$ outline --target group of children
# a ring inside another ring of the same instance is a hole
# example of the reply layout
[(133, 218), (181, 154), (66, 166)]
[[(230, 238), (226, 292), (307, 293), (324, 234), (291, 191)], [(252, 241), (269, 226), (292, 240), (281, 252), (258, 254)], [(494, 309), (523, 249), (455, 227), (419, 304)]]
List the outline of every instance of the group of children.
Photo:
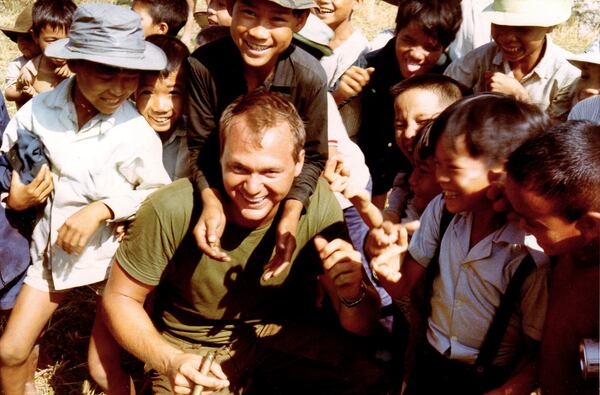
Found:
[[(36, 340), (69, 289), (95, 283), (99, 297), (123, 228), (147, 194), (178, 178), (190, 176), (202, 199), (202, 212), (193, 232), (200, 250), (218, 260), (228, 260), (218, 242), (225, 226), (219, 167), (218, 121), (224, 109), (237, 97), (259, 88), (287, 94), (306, 124), (305, 162), (284, 204), (277, 228), (277, 253), (265, 267), (264, 279), (279, 275), (292, 258), (297, 224), (329, 156), (336, 163), (324, 172), (343, 207), (350, 236), (386, 306), (399, 306), (411, 331), (403, 393), (529, 393), (540, 385), (544, 394), (597, 393), (597, 383), (583, 380), (577, 370), (579, 341), (598, 334), (598, 246), (600, 223), (600, 129), (591, 122), (564, 119), (587, 119), (598, 122), (600, 52), (592, 50), (585, 56), (573, 57), (551, 42), (548, 32), (571, 16), (569, 0), (496, 0), (479, 12), (491, 23), (492, 41), (451, 62), (447, 51), (461, 25), (465, 4), (457, 0), (399, 0), (394, 36), (383, 47), (372, 52), (368, 40), (350, 22), (361, 0), (243, 0), (207, 3), (209, 24), (230, 26), (211, 37), (212, 25), (200, 32), (207, 43), (192, 53), (175, 36), (189, 17), (186, 0), (133, 0), (132, 9), (102, 4), (77, 7), (71, 0), (38, 0), (2, 31), (17, 44), (22, 55), (7, 66), (5, 97), (21, 108), (3, 133), (0, 182), (5, 196), (2, 211), (3, 238), (0, 309), (13, 309), (0, 340), (0, 384), (6, 393), (22, 394), (31, 386)], [(90, 344), (89, 360), (92, 376), (105, 391), (116, 394), (134, 391), (118, 363), (119, 348), (108, 332), (99, 306)], [(325, 32), (325, 49), (307, 39), (316, 29)], [(316, 16), (321, 27), (306, 32), (306, 20)], [(22, 168), (35, 169), (31, 182), (24, 182)], [(576, 289), (566, 285), (563, 277), (570, 278)]]

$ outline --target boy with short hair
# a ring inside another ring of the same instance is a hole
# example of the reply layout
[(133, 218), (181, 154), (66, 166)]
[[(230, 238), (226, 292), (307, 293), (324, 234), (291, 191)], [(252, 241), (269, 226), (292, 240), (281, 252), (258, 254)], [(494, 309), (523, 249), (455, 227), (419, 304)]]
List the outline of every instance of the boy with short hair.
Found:
[(568, 121), (551, 128), (543, 134), (528, 141), (511, 154), (506, 165), (507, 173), (505, 192), (524, 229), (534, 235), (546, 254), (556, 257), (551, 282), (547, 317), (542, 339), (540, 361), (540, 381), (542, 393), (566, 395), (573, 394), (598, 394), (598, 382), (596, 378), (585, 380), (581, 374), (579, 346), (584, 338), (598, 339), (599, 319), (600, 213), (600, 125), (582, 121)]
[(29, 4), (20, 12), (15, 21), (13, 26), (3, 26), (0, 29), (9, 39), (17, 44), (21, 56), (14, 59), (7, 64), (4, 95), (8, 101), (15, 101), (18, 109), (24, 102), (21, 96), (22, 92), (17, 88), (16, 84), (22, 67), (31, 59), (40, 54), (40, 49), (34, 40), (31, 32), (32, 22), (32, 10), (33, 4)]
[(567, 20), (571, 14), (571, 2), (567, 0), (496, 0), (483, 12), (492, 22), (491, 34), (494, 41), (478, 48), (452, 63), (444, 73), (471, 88), (476, 93), (487, 91), (498, 92), (510, 95), (520, 100), (536, 104), (553, 118), (566, 118), (571, 105), (571, 87), (580, 72), (565, 59), (566, 52), (551, 42), (548, 33), (557, 25)]
[[(302, 171), (284, 203), (277, 233), (277, 253), (265, 270), (265, 279), (271, 278), (288, 263), (294, 249), (296, 228), (300, 214), (315, 186), (327, 157), (327, 93), (325, 76), (322, 68), (316, 59), (291, 43), (292, 35), (303, 27), (311, 8), (317, 7), (312, 0), (237, 0), (229, 7), (232, 17), (231, 36), (210, 43), (196, 50), (190, 57), (190, 95), (188, 139), (193, 179), (203, 198), (203, 211), (194, 233), (201, 249), (211, 257), (222, 260), (227, 258), (218, 245), (224, 224), (223, 209), (217, 190), (221, 184), (221, 176), (216, 165), (219, 161), (218, 120), (224, 108), (237, 97), (262, 86), (269, 90), (287, 94), (306, 123), (307, 140), (305, 144), (306, 156)], [(270, 192), (258, 191), (256, 196), (246, 196), (249, 210), (258, 210)]]
[(17, 80), (16, 89), (21, 92), (21, 96), (25, 101), (39, 93), (47, 91), (52, 89), (71, 74), (65, 60), (49, 57), (44, 53), (49, 44), (66, 37), (69, 31), (73, 16), (77, 6), (70, 0), (39, 0), (33, 4), (32, 15), (32, 36), (42, 53), (29, 61), (24, 65)]
[[(170, 180), (159, 160), (161, 149), (159, 138), (128, 100), (136, 89), (140, 69), (164, 69), (167, 59), (162, 51), (144, 40), (138, 15), (128, 9), (108, 4), (85, 4), (75, 11), (73, 25), (68, 38), (51, 43), (46, 49), (47, 55), (67, 59), (75, 75), (59, 84), (55, 89), (38, 95), (19, 110), (6, 128), (1, 149), (5, 153), (20, 142), (23, 130), (40, 139), (49, 162), (38, 173), (45, 183), (32, 191), (31, 184), (24, 185), (14, 170), (6, 205), (15, 210), (22, 210), (46, 202), (43, 214), (33, 230), (31, 253), (32, 262), (13, 310), (0, 340), (0, 382), (5, 393), (22, 394), (30, 371), (26, 362), (45, 325), (70, 290), (79, 286), (92, 285), (98, 290), (102, 288), (119, 242), (115, 235), (115, 222), (130, 219), (147, 195)], [(89, 353), (90, 369), (95, 379), (97, 366), (112, 362), (99, 359), (98, 350), (104, 353), (108, 338), (113, 345), (99, 308), (92, 332)], [(112, 382), (105, 378), (97, 381), (104, 390), (129, 390), (129, 378), (123, 375)]]
[(189, 158), (186, 137), (186, 129), (184, 113), (186, 112), (188, 67), (187, 60), (190, 54), (185, 44), (175, 37), (164, 35), (153, 35), (148, 37), (147, 41), (162, 49), (167, 58), (167, 65), (165, 69), (158, 71), (145, 71), (140, 73), (140, 79), (135, 95), (136, 107), (161, 139), (163, 148), (163, 165), (172, 180), (189, 176)]
[[(540, 340), (545, 313), (548, 264), (546, 258), (527, 235), (502, 214), (496, 213), (486, 195), (492, 183), (501, 179), (505, 162), (509, 155), (520, 143), (546, 129), (550, 120), (535, 106), (502, 95), (486, 94), (462, 100), (447, 108), (432, 124), (430, 132), (435, 151), (436, 178), (444, 192), (428, 205), (421, 218), (421, 224), (408, 245), (406, 231), (401, 228), (396, 235), (398, 242), (371, 262), (373, 269), (384, 287), (398, 303), (411, 296), (419, 282), (425, 278), (431, 296), (425, 300), (430, 302), (426, 339), (417, 353), (417, 362), (408, 382), (407, 395), (447, 393), (480, 394), (495, 389), (515, 393), (529, 393), (535, 386), (533, 364), (536, 354), (535, 342)], [(409, 255), (402, 259), (408, 248)]]
[(363, 86), (368, 81), (368, 87), (363, 89), (361, 126), (358, 136), (358, 142), (365, 155), (373, 181), (374, 203), (382, 209), (387, 191), (391, 188), (394, 177), (399, 171), (410, 172), (410, 163), (394, 143), (394, 105), (389, 90), (393, 85), (405, 79), (430, 72), (442, 74), (446, 66), (439, 61), (445, 57), (444, 51), (453, 40), (462, 20), (460, 4), (458, 0), (434, 0), (425, 2), (418, 0), (406, 0), (399, 5), (396, 21), (395, 37), (381, 49), (367, 55), (367, 68), (373, 68), (370, 78), (367, 71), (358, 85)]
[(189, 7), (186, 0), (134, 0), (132, 4), (132, 10), (140, 15), (144, 36), (147, 37), (154, 34), (164, 34), (172, 36), (177, 36), (178, 32), (185, 26), (188, 17)]
[(463, 94), (461, 85), (449, 77), (438, 74), (423, 74), (402, 81), (390, 88), (390, 94), (394, 99), (395, 121), (395, 143), (405, 157), (411, 163), (412, 171), (406, 172), (399, 172), (395, 177), (384, 212), (384, 218), (398, 224), (409, 210), (408, 201), (411, 191), (408, 184), (409, 178), (414, 171), (414, 155), (413, 150), (415, 142), (423, 127), (428, 124), (434, 119), (445, 109), (453, 103), (461, 99)]

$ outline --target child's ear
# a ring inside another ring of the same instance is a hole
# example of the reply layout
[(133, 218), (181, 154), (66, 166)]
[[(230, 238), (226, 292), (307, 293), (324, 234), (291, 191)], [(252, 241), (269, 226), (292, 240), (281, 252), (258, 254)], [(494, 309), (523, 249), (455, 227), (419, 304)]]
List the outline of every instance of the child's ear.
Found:
[(154, 33), (157, 34), (166, 35), (169, 29), (169, 28), (168, 24), (164, 22), (157, 23), (159, 24), (154, 25)]
[(296, 17), (296, 23), (294, 27), (293, 28), (293, 32), (298, 33), (304, 26), (310, 13), (310, 9), (306, 9), (299, 13), (293, 13)]
[(600, 212), (590, 211), (577, 220), (577, 226), (582, 233), (587, 242), (590, 242), (599, 237), (600, 237)]

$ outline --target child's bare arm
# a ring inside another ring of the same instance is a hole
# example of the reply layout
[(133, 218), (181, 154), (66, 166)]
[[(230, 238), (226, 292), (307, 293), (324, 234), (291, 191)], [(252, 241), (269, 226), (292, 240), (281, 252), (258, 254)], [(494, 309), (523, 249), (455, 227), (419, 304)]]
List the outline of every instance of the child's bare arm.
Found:
[(348, 170), (344, 168), (343, 160), (338, 156), (332, 156), (327, 162), (322, 176), (329, 182), (330, 188), (333, 192), (340, 192), (355, 206), (361, 217), (370, 228), (376, 228), (381, 226), (383, 222), (383, 217), (379, 209), (371, 203), (369, 193), (364, 189), (354, 186), (351, 181), (351, 176)]
[(90, 238), (104, 221), (112, 219), (114, 215), (112, 211), (107, 205), (100, 201), (96, 201), (87, 205), (68, 218), (65, 222), (58, 230), (58, 235), (56, 244), (66, 252), (70, 254), (79, 254), (85, 247)]
[(337, 90), (332, 93), (336, 103), (339, 105), (352, 97), (358, 95), (370, 80), (370, 75), (374, 72), (375, 68), (371, 67), (365, 69), (357, 66), (352, 66), (341, 76), (340, 84)]
[(201, 191), (202, 207), (202, 211), (199, 219), (195, 226), (193, 231), (198, 247), (207, 255), (216, 260), (225, 261), (229, 260), (228, 255), (220, 249), (220, 239), (224, 230), (226, 222), (224, 211), (219, 194), (216, 190), (210, 188), (206, 188)]

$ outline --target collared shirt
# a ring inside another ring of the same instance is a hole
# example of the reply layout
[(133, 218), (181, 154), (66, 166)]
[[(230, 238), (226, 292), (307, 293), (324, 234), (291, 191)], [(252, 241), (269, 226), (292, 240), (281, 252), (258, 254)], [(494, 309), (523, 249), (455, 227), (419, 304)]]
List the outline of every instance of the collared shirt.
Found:
[[(244, 75), (244, 63), (238, 48), (230, 37), (225, 37), (198, 48), (189, 58), (190, 70), (188, 143), (192, 168), (192, 177), (198, 188), (203, 189), (209, 186), (218, 187), (222, 185), (221, 174), (219, 163), (219, 138), (218, 125), (221, 114), (228, 105), (238, 97), (247, 93), (247, 82)], [(305, 207), (327, 159), (327, 90), (325, 73), (317, 60), (305, 51), (291, 44), (278, 58), (273, 78), (262, 83), (267, 90), (286, 95), (295, 106), (306, 127), (305, 160), (301, 174), (295, 179), (291, 190), (287, 197), (301, 201)]]
[(5, 80), (5, 89), (11, 85), (15, 84), (20, 74), (22, 68), (28, 61), (24, 56), (20, 56), (9, 62), (7, 64)]
[(461, 7), (463, 19), (455, 39), (450, 45), (448, 49), (449, 55), (452, 60), (458, 59), (464, 56), (472, 50), (490, 42), (491, 40), (491, 24), (489, 19), (484, 15), (483, 10), (492, 3), (492, 0), (461, 0)]
[(169, 176), (173, 181), (177, 179), (187, 177), (191, 174), (189, 160), (189, 152), (186, 137), (187, 133), (185, 125), (179, 124), (167, 141), (162, 143), (163, 153), (163, 164)]
[[(545, 49), (542, 57), (537, 64), (520, 82), (527, 92), (532, 103), (536, 104), (553, 118), (560, 118), (566, 116), (571, 106), (571, 93), (572, 85), (579, 76), (581, 71), (566, 60), (566, 51), (551, 42), (550, 36), (547, 36)], [(486, 72), (499, 72), (514, 77), (509, 63), (503, 60), (502, 54), (495, 42), (491, 42), (476, 49), (450, 64), (444, 73), (457, 80), (477, 93), (488, 91), (487, 83), (485, 78)]]
[(114, 222), (110, 221), (100, 226), (91, 237), (81, 254), (68, 254), (56, 245), (57, 231), (71, 215), (92, 202), (103, 201), (114, 213), (113, 221), (121, 221), (132, 217), (145, 197), (157, 188), (171, 182), (162, 164), (161, 143), (156, 134), (131, 103), (127, 101), (111, 115), (97, 114), (82, 127), (78, 128), (76, 111), (71, 96), (74, 78), (68, 78), (51, 91), (37, 95), (22, 108), (8, 125), (4, 135), (1, 150), (6, 153), (15, 142), (18, 128), (24, 128), (40, 137), (50, 160), (54, 186), (53, 196), (46, 203), (43, 216), (34, 229), (31, 250), (33, 264), (48, 265), (52, 274), (53, 288), (57, 290), (70, 288), (104, 280), (118, 243), (114, 235)]
[[(524, 334), (535, 340), (540, 340), (547, 304), (549, 267), (547, 258), (539, 249), (533, 236), (527, 235), (513, 222), (508, 222), (469, 249), (473, 217), (472, 213), (465, 212), (455, 215), (442, 238), (439, 257), (440, 273), (434, 280), (431, 301), (432, 311), (428, 321), (427, 339), (433, 347), (450, 358), (469, 363), (475, 363), (481, 345), (510, 280), (523, 259), (530, 253), (537, 267), (527, 278), (521, 290), (521, 298), (510, 322), (502, 341), (494, 365), (504, 366), (513, 362), (520, 352)], [(409, 253), (418, 263), (425, 267), (429, 265), (440, 239), (439, 231), (444, 201), (439, 194), (427, 207), (421, 218), (420, 228), (414, 233), (409, 246)]]
[(593, 96), (577, 103), (572, 109), (568, 116), (568, 120), (588, 120), (600, 125), (600, 96)]

